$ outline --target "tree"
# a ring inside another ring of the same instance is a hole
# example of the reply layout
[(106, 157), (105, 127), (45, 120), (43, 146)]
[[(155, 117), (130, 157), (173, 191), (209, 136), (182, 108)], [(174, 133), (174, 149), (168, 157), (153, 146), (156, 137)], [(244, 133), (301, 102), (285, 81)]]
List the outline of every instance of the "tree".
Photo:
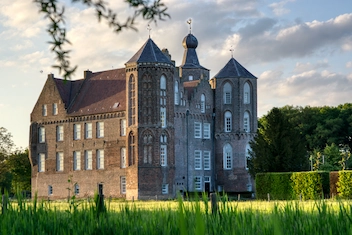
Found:
[(2, 127), (0, 127), (0, 189), (3, 194), (5, 190), (10, 191), (11, 185), (12, 176), (7, 166), (7, 161), (10, 154), (14, 145), (12, 139), (12, 134), (8, 132), (6, 128)]
[(304, 145), (304, 139), (290, 122), (288, 116), (278, 108), (273, 108), (268, 114), (260, 119), (257, 135), (250, 144), (252, 150), (251, 154), (251, 158), (249, 161), (249, 171), (253, 177), (256, 173), (265, 172), (280, 172), (297, 171), (308, 170), (308, 159), (307, 152)]
[(29, 160), (29, 156), (28, 149), (24, 150), (18, 150), (12, 153), (9, 157), (7, 162), (7, 166), (12, 178), (11, 185), (11, 192), (13, 193), (17, 193), (17, 191), (30, 191), (31, 189), (31, 165)]
[[(156, 19), (163, 20), (167, 17), (171, 17), (166, 13), (167, 7), (159, 0), (153, 0), (152, 2), (143, 0), (127, 0), (123, 1), (131, 8), (134, 9), (134, 13), (123, 22), (118, 20), (117, 15), (112, 9), (108, 7), (108, 3), (103, 0), (71, 0), (72, 3), (82, 3), (85, 7), (94, 7), (99, 23), (103, 18), (115, 32), (119, 32), (124, 29), (134, 29), (135, 20), (140, 16), (145, 20), (156, 22)], [(58, 64), (52, 66), (58, 69), (60, 73), (63, 72), (63, 77), (66, 79), (70, 79), (78, 66), (71, 66), (69, 59), (70, 50), (64, 50), (64, 46), (70, 43), (66, 36), (65, 19), (65, 6), (57, 0), (33, 0), (38, 7), (40, 13), (42, 13), (50, 22), (47, 28), (48, 33), (53, 40), (49, 42), (52, 46), (51, 50), (55, 53)]]

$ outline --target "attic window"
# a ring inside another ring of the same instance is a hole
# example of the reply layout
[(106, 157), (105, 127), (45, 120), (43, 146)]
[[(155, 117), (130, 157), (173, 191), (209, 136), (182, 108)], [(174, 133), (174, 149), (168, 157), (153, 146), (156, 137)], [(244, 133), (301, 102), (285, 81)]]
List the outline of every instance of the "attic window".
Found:
[(115, 108), (119, 107), (119, 102), (116, 102), (113, 106), (113, 108)]

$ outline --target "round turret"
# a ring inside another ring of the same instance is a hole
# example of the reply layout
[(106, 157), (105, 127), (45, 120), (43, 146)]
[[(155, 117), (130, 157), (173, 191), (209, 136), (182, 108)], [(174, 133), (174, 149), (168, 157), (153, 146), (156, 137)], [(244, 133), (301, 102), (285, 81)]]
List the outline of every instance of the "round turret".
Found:
[(182, 44), (185, 49), (190, 48), (195, 48), (193, 49), (197, 48), (198, 44), (197, 38), (193, 35), (192, 34), (188, 34), (183, 40)]

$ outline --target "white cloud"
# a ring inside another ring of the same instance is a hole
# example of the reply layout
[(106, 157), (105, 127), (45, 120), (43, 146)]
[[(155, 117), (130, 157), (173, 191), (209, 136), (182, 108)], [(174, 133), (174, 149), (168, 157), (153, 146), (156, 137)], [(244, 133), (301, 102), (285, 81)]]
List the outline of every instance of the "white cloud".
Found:
[(348, 68), (352, 68), (352, 61), (350, 61), (346, 63), (346, 67)]
[(283, 0), (285, 1), (276, 2), (269, 5), (269, 6), (273, 11), (275, 15), (280, 16), (290, 13), (290, 10), (286, 8), (285, 7), (286, 4), (290, 2), (294, 2), (296, 0)]

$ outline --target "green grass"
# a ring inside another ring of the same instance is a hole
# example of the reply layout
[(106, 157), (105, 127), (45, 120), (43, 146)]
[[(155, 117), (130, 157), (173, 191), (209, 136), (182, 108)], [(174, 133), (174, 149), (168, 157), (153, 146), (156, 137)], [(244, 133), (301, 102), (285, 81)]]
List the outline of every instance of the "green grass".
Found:
[(51, 202), (34, 200), (26, 202), (20, 199), (7, 204), (7, 208), (0, 216), (0, 234), (7, 234), (140, 234), (200, 234), (298, 234), (352, 234), (352, 203), (348, 201), (325, 200), (321, 201), (274, 201), (268, 202), (262, 201), (230, 202), (223, 200), (218, 202), (218, 213), (212, 214), (210, 202), (205, 198), (190, 202), (180, 200), (172, 201), (113, 201), (105, 200), (106, 210), (98, 211), (93, 199), (90, 203), (85, 200), (79, 201), (72, 199), (68, 202)]

